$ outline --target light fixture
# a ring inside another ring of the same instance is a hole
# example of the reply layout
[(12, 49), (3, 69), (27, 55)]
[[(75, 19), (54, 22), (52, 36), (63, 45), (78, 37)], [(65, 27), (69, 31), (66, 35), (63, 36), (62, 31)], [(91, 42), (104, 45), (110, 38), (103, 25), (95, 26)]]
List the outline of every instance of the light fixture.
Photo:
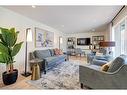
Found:
[(32, 8), (36, 8), (36, 6), (34, 5), (32, 5)]
[(32, 32), (30, 28), (28, 28), (27, 31), (27, 42), (32, 42)]
[(25, 69), (24, 73), (22, 73), (23, 76), (27, 77), (32, 74), (28, 72), (27, 71), (27, 62), (28, 64), (27, 58), (28, 54), (27, 56), (27, 51), (28, 45), (27, 47), (28, 42), (31, 42), (32, 40), (32, 33), (31, 28), (27, 28), (26, 31), (26, 38), (25, 45), (26, 43), (25, 50)]

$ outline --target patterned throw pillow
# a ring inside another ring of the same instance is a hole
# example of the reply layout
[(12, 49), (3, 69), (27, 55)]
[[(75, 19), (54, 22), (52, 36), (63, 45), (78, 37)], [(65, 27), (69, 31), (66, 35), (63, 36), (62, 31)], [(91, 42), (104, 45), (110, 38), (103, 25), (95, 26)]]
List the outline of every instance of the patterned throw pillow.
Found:
[(59, 55), (62, 55), (63, 53), (61, 49), (59, 51)]
[(55, 55), (59, 55), (59, 49), (57, 48), (54, 49)]

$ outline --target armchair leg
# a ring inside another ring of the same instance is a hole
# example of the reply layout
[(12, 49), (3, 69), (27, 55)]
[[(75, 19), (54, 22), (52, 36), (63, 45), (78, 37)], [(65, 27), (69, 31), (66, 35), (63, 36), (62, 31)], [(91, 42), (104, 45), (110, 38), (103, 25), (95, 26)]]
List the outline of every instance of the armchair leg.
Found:
[(82, 90), (83, 88), (83, 83), (80, 84), (81, 88)]

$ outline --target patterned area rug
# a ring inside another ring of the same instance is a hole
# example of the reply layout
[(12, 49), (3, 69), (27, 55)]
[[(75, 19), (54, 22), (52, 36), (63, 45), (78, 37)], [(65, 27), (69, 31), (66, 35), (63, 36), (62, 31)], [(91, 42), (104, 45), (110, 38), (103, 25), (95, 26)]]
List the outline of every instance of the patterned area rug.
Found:
[(43, 89), (82, 89), (80, 88), (79, 77), (79, 64), (76, 64), (72, 62), (66, 61), (68, 62), (64, 62), (55, 67), (51, 70), (48, 71), (46, 75), (42, 74), (41, 78), (39, 80), (33, 81), (32, 80), (26, 81), (30, 84), (38, 88)]

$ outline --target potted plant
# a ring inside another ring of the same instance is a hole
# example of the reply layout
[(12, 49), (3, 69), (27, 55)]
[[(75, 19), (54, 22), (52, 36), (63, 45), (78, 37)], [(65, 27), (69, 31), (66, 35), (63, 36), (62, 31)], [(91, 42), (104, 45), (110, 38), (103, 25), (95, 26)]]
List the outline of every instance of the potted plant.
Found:
[(19, 32), (15, 31), (15, 28), (8, 29), (4, 28), (0, 28), (0, 63), (5, 63), (6, 65), (6, 70), (7, 71), (3, 72), (2, 77), (3, 79), (3, 83), (6, 85), (12, 84), (16, 82), (18, 75), (18, 70), (13, 68), (14, 58), (19, 51), (23, 43), (23, 42), (16, 43), (17, 41), (17, 37)]

